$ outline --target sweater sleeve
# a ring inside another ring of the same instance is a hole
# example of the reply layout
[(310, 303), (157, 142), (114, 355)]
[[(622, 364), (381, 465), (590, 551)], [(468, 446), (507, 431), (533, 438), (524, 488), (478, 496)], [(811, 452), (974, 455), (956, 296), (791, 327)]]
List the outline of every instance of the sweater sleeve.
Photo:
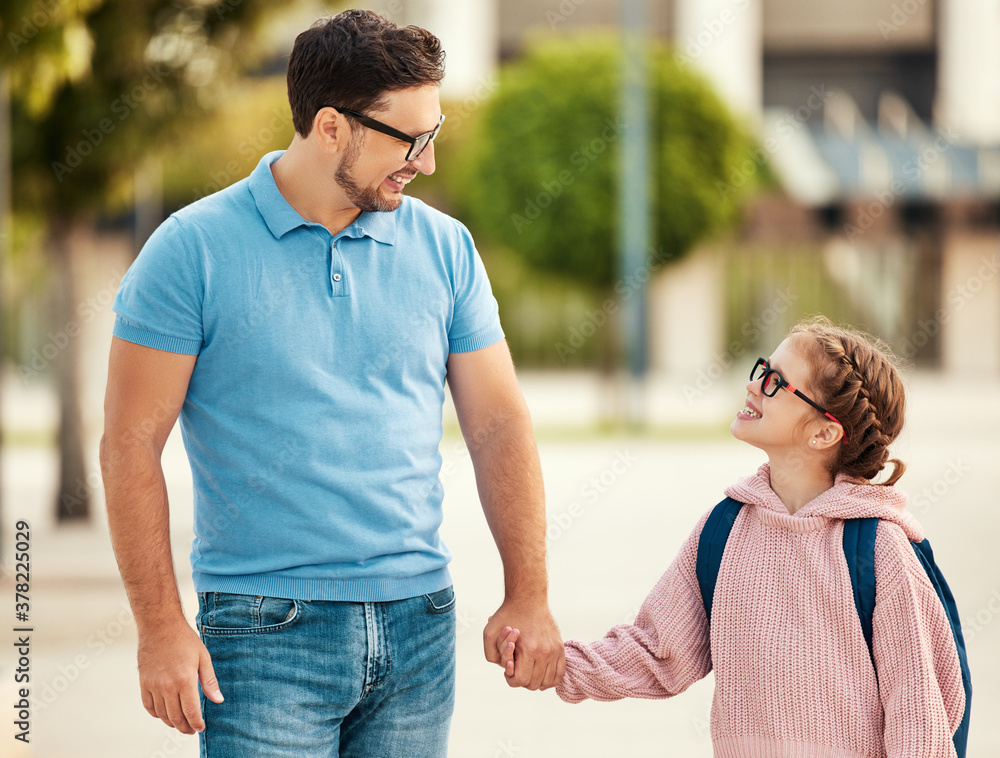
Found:
[(588, 698), (605, 701), (631, 697), (657, 699), (676, 695), (709, 673), (711, 666), (708, 626), (696, 576), (696, 557), (699, 536), (707, 518), (707, 513), (684, 544), (678, 555), (645, 600), (634, 623), (614, 626), (602, 640), (586, 644), (573, 640), (565, 642), (566, 672), (556, 692), (564, 701), (576, 703)]
[(942, 604), (901, 528), (883, 521), (879, 524), (876, 542), (876, 604), (873, 619), (873, 647), (885, 720), (883, 735), (888, 758), (918, 756), (929, 758), (952, 758), (956, 755), (952, 738), (964, 714), (965, 698), (959, 662), (950, 626)]

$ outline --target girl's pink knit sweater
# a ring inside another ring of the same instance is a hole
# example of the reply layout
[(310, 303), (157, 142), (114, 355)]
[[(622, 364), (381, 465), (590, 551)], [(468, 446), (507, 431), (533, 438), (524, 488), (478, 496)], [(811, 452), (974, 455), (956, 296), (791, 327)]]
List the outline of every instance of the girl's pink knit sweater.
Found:
[[(678, 694), (714, 669), (716, 685), (710, 725), (715, 755), (720, 758), (903, 758), (948, 758), (955, 755), (951, 737), (964, 711), (964, 692), (952, 635), (942, 606), (907, 540), (923, 539), (922, 527), (905, 511), (906, 497), (897, 490), (838, 477), (835, 485), (791, 516), (771, 488), (768, 464), (725, 492), (745, 504), (734, 524), (718, 577), (709, 632), (695, 571), (698, 539), (708, 514), (702, 518), (676, 558), (645, 601), (634, 624), (614, 627), (600, 642), (566, 642), (566, 673), (556, 692), (566, 701), (613, 700), (626, 697), (663, 698)], [(873, 650), (878, 672), (877, 680), (858, 619), (842, 544), (843, 518), (879, 517), (875, 559), (877, 591), (873, 627)]]

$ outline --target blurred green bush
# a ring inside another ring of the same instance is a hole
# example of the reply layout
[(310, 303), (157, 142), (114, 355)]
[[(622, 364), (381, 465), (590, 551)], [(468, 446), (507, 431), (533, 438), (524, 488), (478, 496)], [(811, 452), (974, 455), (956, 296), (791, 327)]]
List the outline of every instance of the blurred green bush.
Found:
[[(532, 267), (561, 274), (607, 293), (618, 277), (617, 261), (619, 158), (623, 125), (620, 119), (622, 52), (621, 41), (610, 35), (537, 39), (522, 58), (504, 67), (496, 91), (481, 108), (468, 134), (457, 147), (458, 170), (449, 172), (450, 196), (455, 211), (488, 245), (510, 249)], [(648, 49), (651, 162), (649, 174), (653, 213), (651, 241), (658, 263), (679, 258), (703, 238), (734, 223), (748, 187), (735, 188), (728, 182), (752, 142), (708, 84), (660, 45), (651, 43)]]

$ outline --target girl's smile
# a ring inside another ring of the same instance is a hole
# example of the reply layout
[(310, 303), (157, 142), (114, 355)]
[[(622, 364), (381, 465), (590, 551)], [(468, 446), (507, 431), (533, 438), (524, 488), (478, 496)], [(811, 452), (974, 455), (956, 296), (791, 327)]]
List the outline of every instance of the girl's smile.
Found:
[(737, 413), (737, 417), (747, 420), (759, 420), (763, 414), (752, 402), (748, 396), (746, 403), (745, 408)]

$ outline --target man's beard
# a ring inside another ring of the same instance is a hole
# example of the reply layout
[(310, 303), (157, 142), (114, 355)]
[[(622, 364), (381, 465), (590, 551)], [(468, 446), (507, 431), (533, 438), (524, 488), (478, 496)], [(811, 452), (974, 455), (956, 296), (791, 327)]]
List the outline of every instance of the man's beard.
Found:
[(350, 174), (361, 152), (361, 141), (352, 139), (347, 148), (343, 159), (334, 176), (335, 181), (344, 191), (346, 196), (354, 206), (364, 212), (391, 212), (397, 209), (402, 201), (402, 195), (387, 196), (380, 191), (380, 186), (372, 187), (361, 187)]

